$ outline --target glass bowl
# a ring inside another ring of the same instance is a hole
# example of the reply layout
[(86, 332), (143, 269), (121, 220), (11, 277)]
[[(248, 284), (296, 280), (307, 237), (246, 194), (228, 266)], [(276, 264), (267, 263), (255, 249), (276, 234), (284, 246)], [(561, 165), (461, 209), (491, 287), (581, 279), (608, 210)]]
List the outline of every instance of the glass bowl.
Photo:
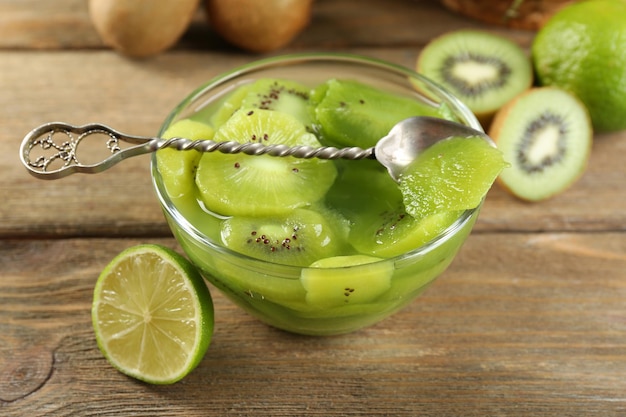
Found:
[[(253, 316), (270, 325), (294, 333), (310, 335), (331, 335), (351, 332), (378, 322), (398, 311), (414, 300), (447, 268), (466, 239), (478, 215), (480, 207), (463, 212), (447, 229), (422, 246), (396, 257), (379, 262), (385, 265), (368, 264), (367, 268), (392, 270), (389, 286), (375, 298), (359, 303), (334, 304), (321, 306), (308, 303), (301, 277), (307, 268), (281, 265), (252, 258), (225, 248), (220, 243), (215, 225), (220, 219), (204, 215), (197, 209), (195, 200), (168, 197), (154, 154), (152, 160), (153, 185), (171, 230), (188, 257), (199, 269), (205, 278), (231, 300)], [(270, 58), (254, 62), (217, 76), (191, 93), (167, 117), (160, 130), (160, 136), (173, 122), (204, 112), (236, 87), (260, 78), (286, 78), (313, 86), (332, 78), (344, 78), (361, 81), (383, 89), (405, 95), (432, 106), (446, 108), (446, 117), (481, 131), (481, 126), (469, 109), (457, 99), (424, 77), (403, 67), (379, 60), (361, 56), (341, 54), (298, 54)], [(335, 269), (347, 271), (358, 267), (348, 266)]]

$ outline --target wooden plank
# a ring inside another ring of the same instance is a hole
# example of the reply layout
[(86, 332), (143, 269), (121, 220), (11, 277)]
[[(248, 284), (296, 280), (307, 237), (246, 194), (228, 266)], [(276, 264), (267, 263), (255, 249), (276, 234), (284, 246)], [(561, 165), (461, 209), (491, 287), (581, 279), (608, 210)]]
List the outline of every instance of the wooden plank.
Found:
[[(93, 285), (102, 267), (123, 248), (146, 240), (112, 239), (71, 239), (47, 241), (0, 241), (0, 335), (0, 409), (3, 416), (92, 414), (123, 415), (259, 415), (284, 416), (303, 415), (486, 416), (623, 415), (626, 411), (626, 317), (624, 269), (626, 265), (626, 236), (622, 233), (556, 234), (511, 234), (473, 234), (448, 271), (416, 302), (382, 323), (349, 335), (324, 338), (298, 336), (278, 331), (250, 318), (213, 289), (216, 311), (216, 334), (206, 357), (197, 369), (177, 385), (163, 387), (143, 385), (114, 371), (98, 351), (90, 325), (90, 307)], [(177, 248), (172, 240), (150, 240)]]
[(29, 48), (42, 49), (81, 48), (87, 47), (102, 46), (100, 39), (89, 19), (87, 7), (88, 2), (84, 0), (57, 0), (53, 1), (41, 0), (0, 0), (0, 48), (15, 49)]

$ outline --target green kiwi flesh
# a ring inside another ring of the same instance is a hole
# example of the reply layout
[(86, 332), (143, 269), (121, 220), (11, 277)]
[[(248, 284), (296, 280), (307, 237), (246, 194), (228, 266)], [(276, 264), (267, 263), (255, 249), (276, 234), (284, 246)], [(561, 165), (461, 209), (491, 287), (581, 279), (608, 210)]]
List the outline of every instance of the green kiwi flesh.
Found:
[(347, 240), (357, 252), (378, 257), (391, 257), (403, 254), (422, 245), (431, 240), (448, 227), (460, 216), (461, 211), (447, 211), (422, 219), (415, 219), (406, 212), (402, 194), (396, 182), (374, 161), (348, 161), (349, 165), (340, 171), (338, 178), (327, 193), (326, 202), (340, 212), (351, 223)]
[(473, 30), (459, 30), (442, 35), (427, 44), (418, 57), (417, 71), (444, 87), (463, 102), (482, 120), (489, 119), (499, 108), (531, 86), (533, 78), (532, 64), (528, 56), (518, 45), (506, 38), (486, 32)]
[(331, 224), (318, 212), (308, 209), (297, 209), (285, 216), (261, 217), (253, 217), (235, 216), (223, 221), (221, 234), (221, 238), (225, 246), (239, 253), (255, 258), (278, 264), (298, 266), (307, 266), (320, 259), (338, 255), (341, 251), (343, 243), (335, 233)]
[[(166, 191), (171, 198), (177, 198), (184, 195), (193, 194), (194, 184), (194, 178), (197, 166), (201, 156), (200, 152), (193, 150), (183, 151), (167, 148), (157, 150), (156, 155), (157, 167), (161, 175)], [(211, 140), (214, 136), (214, 129), (208, 124), (189, 119), (182, 119), (171, 125), (162, 135), (164, 139), (170, 139), (176, 137), (186, 138), (192, 140)]]
[(313, 90), (311, 97), (316, 132), (323, 143), (336, 146), (356, 147), (370, 147), (375, 145), (382, 137), (386, 136), (396, 123), (411, 116), (440, 116), (437, 109), (418, 101), (416, 97), (401, 96), (385, 92), (353, 80), (345, 80), (331, 79)]
[(295, 81), (270, 78), (263, 78), (256, 81), (247, 88), (246, 94), (241, 103), (241, 108), (246, 109), (257, 109), (272, 110), (292, 115), (298, 120), (306, 126), (307, 130), (311, 130), (312, 122), (309, 107), (309, 97), (310, 89), (306, 86)]
[[(200, 159), (195, 180), (201, 199), (209, 210), (221, 215), (265, 216), (287, 212), (296, 208), (311, 205), (322, 198), (335, 179), (336, 169), (332, 161), (313, 158), (277, 157), (267, 155), (255, 156), (240, 154), (225, 154), (215, 152), (204, 154)], [(320, 146), (315, 136), (307, 132), (305, 125), (289, 114), (263, 109), (250, 110), (240, 109), (224, 125), (217, 130), (214, 137), (214, 141), (233, 140), (241, 143), (258, 142), (265, 144), (306, 145), (314, 147)]]
[(552, 87), (542, 87), (532, 89), (516, 98), (496, 114), (489, 133), (512, 166), (503, 171), (497, 181), (506, 189), (521, 199), (529, 201), (540, 201), (560, 193), (571, 186), (584, 172), (590, 155), (593, 136), (592, 127), (588, 113), (583, 104), (574, 96), (560, 89)]
[(391, 285), (391, 280), (394, 270), (393, 262), (374, 257), (362, 255), (350, 255), (325, 258), (317, 261), (302, 270), (300, 279), (306, 292), (305, 299), (308, 304), (315, 305), (322, 308), (366, 303), (371, 302), (389, 289)]
[(438, 142), (426, 149), (401, 172), (399, 187), (403, 197), (405, 209), (409, 215), (418, 220), (441, 212), (467, 210), (478, 206), (498, 176), (507, 165), (503, 157), (503, 153), (481, 137), (451, 137)]

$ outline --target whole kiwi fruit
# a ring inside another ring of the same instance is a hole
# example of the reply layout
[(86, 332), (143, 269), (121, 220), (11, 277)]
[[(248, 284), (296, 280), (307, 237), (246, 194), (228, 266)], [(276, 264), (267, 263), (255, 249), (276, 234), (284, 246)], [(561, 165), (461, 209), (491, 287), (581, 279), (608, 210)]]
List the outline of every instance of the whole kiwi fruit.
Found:
[(187, 29), (195, 12), (199, 6), (199, 0), (169, 0), (156, 2), (152, 0), (89, 0), (88, 4), (90, 17), (95, 28), (105, 45), (109, 46), (125, 55), (135, 57), (145, 57), (158, 54), (174, 45)]
[(258, 53), (268, 52), (279, 49), (285, 46), (309, 24), (313, 0), (205, 0), (205, 7), (209, 24), (215, 32), (231, 44), (248, 51)]

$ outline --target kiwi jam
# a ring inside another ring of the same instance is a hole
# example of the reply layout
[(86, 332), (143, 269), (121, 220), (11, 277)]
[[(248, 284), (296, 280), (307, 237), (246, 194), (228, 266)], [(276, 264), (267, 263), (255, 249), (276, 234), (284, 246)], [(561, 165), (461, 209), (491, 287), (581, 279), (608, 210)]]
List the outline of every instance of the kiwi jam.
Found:
[[(372, 324), (405, 306), (447, 268), (469, 233), (478, 213), (477, 207), (504, 165), (500, 152), (486, 144), (477, 151), (466, 147), (464, 138), (444, 140), (445, 152), (431, 152), (433, 160), (419, 166), (441, 167), (440, 160), (447, 154), (461, 155), (467, 163), (462, 173), (426, 173), (418, 180), (420, 170), (412, 167), (411, 181), (395, 183), (383, 167), (374, 160), (340, 161), (235, 154), (184, 152), (168, 149), (157, 152), (157, 167), (169, 198), (186, 221), (207, 240), (199, 243), (169, 217), (170, 225), (186, 253), (205, 275), (232, 300), (271, 325), (293, 332), (316, 335), (344, 333)], [(289, 80), (261, 79), (243, 86), (195, 113), (170, 125), (164, 136), (197, 139), (230, 140), (314, 146), (372, 146), (400, 120), (415, 115), (446, 117), (446, 109), (383, 91), (355, 81), (331, 79), (321, 85), (309, 87)], [(458, 196), (431, 192), (442, 183), (427, 179), (443, 175), (463, 179), (462, 194), (476, 196), (468, 202)], [(406, 208), (425, 205), (433, 208), (410, 215)], [(450, 165), (460, 166), (459, 159)]]

